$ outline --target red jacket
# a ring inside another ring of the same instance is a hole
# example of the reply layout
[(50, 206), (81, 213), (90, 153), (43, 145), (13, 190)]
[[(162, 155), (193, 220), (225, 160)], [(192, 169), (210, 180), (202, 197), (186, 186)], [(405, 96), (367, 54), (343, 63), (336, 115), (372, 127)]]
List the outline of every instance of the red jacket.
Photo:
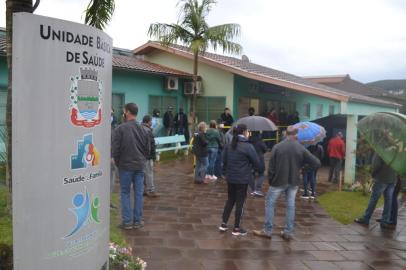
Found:
[(327, 147), (328, 156), (331, 157), (342, 159), (345, 157), (345, 144), (343, 140), (340, 137), (336, 136), (329, 141), (328, 148)]

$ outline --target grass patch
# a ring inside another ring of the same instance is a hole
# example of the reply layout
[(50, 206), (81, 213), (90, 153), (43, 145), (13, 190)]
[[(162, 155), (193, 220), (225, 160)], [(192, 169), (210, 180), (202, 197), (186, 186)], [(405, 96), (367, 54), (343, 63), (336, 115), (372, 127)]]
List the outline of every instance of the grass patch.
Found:
[(12, 245), (12, 218), (10, 214), (8, 213), (7, 208), (7, 201), (9, 197), (8, 189), (4, 186), (0, 186), (0, 244), (2, 244), (10, 246)]
[[(343, 191), (341, 192), (335, 191), (326, 193), (318, 197), (318, 201), (321, 205), (331, 217), (343, 224), (348, 224), (352, 223), (355, 218), (362, 216), (366, 208), (369, 201), (370, 195), (365, 196), (362, 192), (356, 192), (358, 191), (351, 192)], [(377, 207), (383, 206), (383, 197), (378, 202)]]
[[(160, 158), (159, 163), (164, 163), (170, 161), (182, 159), (185, 156), (184, 151), (185, 150), (179, 150), (177, 154), (175, 154), (175, 151), (169, 151), (163, 152), (160, 154)], [(190, 151), (189, 154), (191, 154)]]
[[(120, 245), (121, 246), (127, 246), (124, 233), (123, 232), (119, 227), (118, 229), (118, 224), (120, 224), (120, 214), (119, 209), (111, 209), (110, 212), (110, 241)], [(120, 205), (119, 204), (119, 195), (116, 193), (112, 193), (111, 196), (111, 203), (116, 206)]]

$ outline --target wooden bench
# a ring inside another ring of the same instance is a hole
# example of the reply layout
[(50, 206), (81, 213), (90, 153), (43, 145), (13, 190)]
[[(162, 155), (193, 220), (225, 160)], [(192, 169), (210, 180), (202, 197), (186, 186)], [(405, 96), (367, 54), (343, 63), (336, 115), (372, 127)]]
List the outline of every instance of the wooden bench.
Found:
[(186, 142), (185, 137), (184, 135), (175, 135), (173, 136), (159, 137), (155, 138), (156, 150), (156, 160), (159, 161), (160, 157), (160, 153), (173, 150), (174, 150), (176, 154), (179, 150), (186, 149), (185, 153), (187, 156), (189, 145), (187, 144), (183, 145), (181, 144)]

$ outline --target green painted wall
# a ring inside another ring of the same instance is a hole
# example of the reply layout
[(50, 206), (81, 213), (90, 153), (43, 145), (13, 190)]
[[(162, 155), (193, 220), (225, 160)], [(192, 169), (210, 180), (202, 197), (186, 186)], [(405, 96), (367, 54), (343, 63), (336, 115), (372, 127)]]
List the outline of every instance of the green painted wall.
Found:
[(395, 108), (381, 106), (369, 104), (360, 103), (352, 102), (348, 102), (347, 107), (347, 114), (356, 115), (368, 115), (377, 112), (396, 112), (399, 111)]
[(4, 89), (7, 88), (8, 82), (8, 73), (6, 57), (4, 56), (0, 56), (0, 88)]
[[(234, 79), (235, 90), (233, 107), (236, 115), (238, 115), (238, 103), (240, 97), (247, 97), (258, 98), (262, 101), (269, 100), (283, 102), (295, 102), (297, 112), (298, 110), (301, 121), (309, 121), (320, 118), (325, 117), (329, 115), (329, 107), (330, 105), (334, 106), (334, 113), (336, 114), (340, 113), (340, 103), (336, 101), (291, 90), (287, 90), (278, 86), (267, 84), (262, 84), (259, 86), (259, 90), (252, 90), (254, 85), (258, 85), (256, 81), (236, 75), (235, 74)], [(304, 117), (304, 105), (310, 103), (310, 117)], [(317, 105), (323, 104), (322, 116), (317, 116)], [(280, 94), (284, 89), (287, 94), (285, 95)], [(244, 115), (246, 112), (243, 112)]]
[[(185, 101), (183, 97), (183, 84), (179, 84), (179, 90), (175, 91), (168, 91), (164, 89), (164, 76), (146, 73), (125, 71), (123, 70), (113, 70), (112, 91), (115, 93), (124, 95), (124, 103), (135, 102), (139, 108), (139, 120), (142, 120), (143, 115), (149, 114), (149, 95), (162, 96), (172, 96), (177, 97), (177, 107), (185, 107)], [(163, 115), (164, 111), (160, 113)]]
[[(204, 96), (219, 96), (221, 97), (226, 96), (226, 106), (232, 108), (233, 102), (233, 86), (234, 82), (232, 73), (228, 72), (215, 68), (203, 63), (199, 63), (198, 70), (198, 74), (202, 77), (204, 90)], [(155, 63), (190, 73), (193, 73), (193, 61), (183, 57), (156, 50), (157, 51), (152, 52), (146, 56), (146, 60)]]

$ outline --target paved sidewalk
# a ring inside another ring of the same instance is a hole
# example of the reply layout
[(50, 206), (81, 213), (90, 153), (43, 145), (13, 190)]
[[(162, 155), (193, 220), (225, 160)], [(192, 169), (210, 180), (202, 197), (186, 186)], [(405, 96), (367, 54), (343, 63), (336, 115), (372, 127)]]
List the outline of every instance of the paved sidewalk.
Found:
[[(157, 165), (155, 171), (158, 190), (162, 195), (158, 198), (145, 198), (145, 227), (140, 230), (127, 231), (127, 237), (134, 249), (134, 253), (147, 261), (149, 270), (180, 269), (194, 270), (207, 269), (242, 270), (281, 269), (285, 270), (318, 269), (324, 270), (335, 269), (406, 269), (406, 207), (401, 207), (397, 231), (382, 231), (377, 224), (372, 224), (369, 229), (355, 224), (344, 226), (331, 219), (317, 203), (298, 199), (297, 204), (294, 240), (287, 242), (282, 239), (278, 235), (284, 222), (284, 214), (283, 201), (280, 201), (276, 213), (276, 227), (272, 240), (258, 238), (252, 235), (251, 230), (263, 227), (264, 217), (264, 199), (249, 197), (246, 204), (242, 226), (250, 231), (246, 237), (233, 237), (230, 232), (219, 234), (218, 227), (226, 197), (226, 185), (224, 181), (207, 185), (195, 185), (193, 181), (191, 161), (175, 161)], [(319, 191), (331, 188), (328, 183), (319, 183)], [(234, 217), (232, 213), (229, 224), (233, 223)]]

